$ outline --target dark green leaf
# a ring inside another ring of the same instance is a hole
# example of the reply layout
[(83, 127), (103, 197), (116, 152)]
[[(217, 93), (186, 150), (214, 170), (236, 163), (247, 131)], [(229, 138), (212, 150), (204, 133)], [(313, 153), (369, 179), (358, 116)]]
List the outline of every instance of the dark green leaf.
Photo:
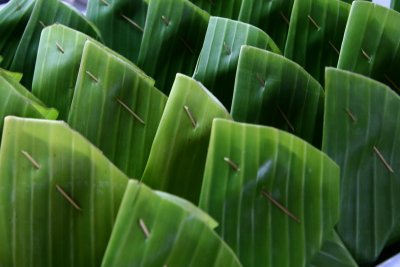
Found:
[(193, 3), (209, 13), (214, 16), (224, 17), (233, 19), (237, 19), (239, 14), (240, 10), (243, 0), (231, 0), (227, 1), (215, 0), (189, 0)]
[(194, 71), (197, 59), (201, 49), (206, 31), (209, 18), (208, 14), (187, 0), (150, 0), (143, 38), (139, 55), (138, 64), (145, 72), (156, 80), (156, 86), (162, 91), (168, 94), (175, 78), (176, 73), (182, 73), (190, 76)]
[(322, 133), (323, 109), (324, 93), (321, 85), (302, 68), (295, 63), (282, 56), (271, 52), (248, 46), (242, 46), (239, 59), (235, 82), (235, 87), (231, 112), (233, 119), (237, 121), (258, 124), (273, 126), (293, 133), (318, 147), (321, 147)]
[(198, 202), (203, 176), (205, 162), (213, 118), (230, 118), (229, 114), (219, 101), (203, 86), (198, 82), (184, 75), (178, 74), (175, 81), (152, 146), (147, 166), (143, 175), (142, 181), (155, 189), (166, 191), (188, 199), (194, 203)]
[(249, 45), (270, 50), (277, 53), (281, 53), (278, 48), (270, 37), (261, 30), (251, 25), (241, 22), (218, 17), (211, 17), (209, 23), (205, 39), (193, 77), (195, 79), (201, 82), (227, 107), (231, 106), (235, 77), (240, 51), (241, 45)]
[(326, 74), (326, 90), (323, 150), (341, 166), (340, 219), (337, 227), (338, 233), (359, 264), (372, 263), (377, 258), (393, 233), (400, 221), (400, 155), (400, 98), (388, 87), (371, 79), (349, 72), (328, 68)]
[(244, 266), (306, 266), (320, 249), (324, 240), (331, 232), (339, 217), (339, 168), (331, 159), (304, 141), (288, 133), (271, 128), (216, 119), (213, 124), (200, 201), (200, 207), (221, 223), (217, 230), (227, 243), (237, 254)]

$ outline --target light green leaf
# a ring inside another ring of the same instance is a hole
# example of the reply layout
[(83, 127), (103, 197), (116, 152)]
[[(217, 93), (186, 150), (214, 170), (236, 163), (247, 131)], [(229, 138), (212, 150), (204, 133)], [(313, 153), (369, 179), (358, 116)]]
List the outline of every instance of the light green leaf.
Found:
[(64, 122), (6, 117), (0, 154), (0, 225), (0, 261), (3, 266), (25, 267), (30, 266), (76, 266), (99, 267), (106, 248), (120, 203), (128, 181), (127, 177), (107, 160), (101, 152), (80, 135), (70, 129)]
[(336, 66), (339, 57), (339, 53), (350, 9), (350, 5), (344, 2), (337, 0), (295, 0), (291, 17), (287, 41), (284, 56), (299, 64), (314, 77), (323, 84), (325, 67), (328, 66)]
[(192, 2), (196, 5), (209, 13), (214, 16), (224, 17), (233, 19), (237, 19), (239, 14), (240, 10), (243, 0), (231, 0), (227, 1), (207, 0), (189, 0)]
[(22, 80), (22, 84), (29, 88), (31, 87), (37, 55), (40, 37), (42, 29), (45, 27), (56, 23), (63, 24), (87, 34), (95, 38), (100, 38), (98, 31), (84, 16), (59, 0), (36, 0), (33, 10), (23, 35), (19, 44), (12, 63), (11, 69), (18, 72), (22, 72), (24, 75)]
[(9, 75), (9, 72), (0, 69), (0, 137), (2, 132), (4, 119), (6, 116), (11, 115), (26, 117), (36, 118), (57, 119), (58, 112), (54, 109), (45, 107), (43, 103), (29, 92), (26, 88), (19, 84), (18, 80), (17, 80)]
[(130, 177), (140, 178), (146, 165), (151, 146), (159, 124), (167, 99), (164, 95), (153, 86), (154, 81), (147, 77), (133, 64), (123, 60), (119, 57), (91, 41), (87, 41), (85, 45), (69, 116), (68, 123), (87, 138), (95, 145), (115, 164)]
[(143, 184), (134, 181), (130, 181), (122, 202), (108, 247), (102, 263), (102, 267), (143, 266), (148, 267), (161, 266), (188, 267), (186, 266), (201, 267), (207, 266), (214, 267), (232, 267), (241, 265), (233, 252), (208, 225), (192, 213), (173, 202), (161, 197), (153, 192)]
[(191, 75), (195, 69), (196, 61), (201, 49), (206, 31), (209, 18), (208, 14), (187, 0), (150, 0), (148, 10), (144, 32), (138, 62), (139, 67), (156, 80), (156, 86), (162, 91), (167, 94), (169, 93), (175, 78), (176, 73), (182, 73), (187, 75)]
[(131, 60), (135, 62), (138, 57), (141, 42), (143, 34), (147, 10), (147, 3), (142, 0), (89, 0), (87, 4), (87, 16), (99, 29), (106, 45)]
[(324, 240), (331, 232), (339, 217), (339, 167), (324, 154), (302, 140), (288, 133), (272, 128), (217, 119), (213, 124), (202, 189), (199, 206), (221, 223), (217, 230), (222, 237), (235, 252), (244, 266), (306, 266), (320, 249)]
[(169, 192), (197, 203), (200, 192), (212, 123), (214, 118), (230, 118), (229, 114), (219, 101), (202, 85), (198, 82), (184, 75), (178, 74), (175, 81), (152, 146), (149, 158), (142, 180), (146, 184), (155, 189)]
[(6, 4), (3, 9), (0, 10), (0, 52), (4, 57), (3, 61), (1, 62), (0, 67), (8, 69), (11, 64), (18, 46), (23, 33), (33, 9), (34, 4), (34, 0), (12, 0)]
[(351, 253), (360, 264), (373, 263), (377, 258), (400, 222), (400, 164), (400, 102), (400, 97), (386, 86), (366, 77), (349, 72), (329, 68), (326, 72), (326, 98), (323, 140), (323, 150), (341, 167), (340, 218), (337, 228), (338, 233)]
[(248, 46), (242, 46), (236, 76), (233, 100), (231, 112), (232, 118), (236, 121), (273, 126), (293, 133), (318, 147), (321, 147), (322, 133), (323, 109), (324, 93), (320, 84), (313, 78), (300, 66), (286, 58), (277, 54), (271, 52)]
[(236, 69), (237, 67), (241, 45), (249, 45), (270, 50), (277, 53), (281, 53), (278, 48), (270, 37), (260, 29), (248, 24), (223, 18), (215, 17), (211, 17), (209, 23), (206, 35), (204, 42), (193, 77), (195, 79), (201, 82), (227, 107), (231, 106)]
[(279, 48), (283, 51), (285, 46), (289, 25), (290, 17), (292, 10), (294, 0), (277, 0), (265, 0), (261, 1), (257, 0), (243, 0), (238, 19), (240, 21), (254, 25), (266, 32), (275, 42)]
[(318, 253), (313, 259), (311, 264), (308, 265), (308, 267), (356, 267), (358, 266), (347, 249), (344, 245), (340, 238), (334, 230), (331, 234), (325, 241), (321, 249)]
[(363, 74), (388, 85), (399, 94), (400, 92), (400, 76), (398, 72), (400, 65), (400, 48), (399, 44), (400, 40), (400, 14), (393, 10), (373, 3), (358, 1), (353, 3), (345, 33), (342, 47), (337, 68)]
[(9, 71), (4, 69), (1, 69), (2, 73), (6, 74), (7, 75), (11, 78), (18, 82), (18, 84), (21, 80), (23, 76), (23, 74), (22, 73), (14, 72)]

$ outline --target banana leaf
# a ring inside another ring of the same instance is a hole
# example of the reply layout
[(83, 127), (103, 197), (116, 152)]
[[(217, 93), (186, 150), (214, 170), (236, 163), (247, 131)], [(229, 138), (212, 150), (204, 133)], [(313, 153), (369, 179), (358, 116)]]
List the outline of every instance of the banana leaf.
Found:
[(0, 154), (0, 225), (0, 261), (3, 266), (25, 267), (30, 266), (76, 266), (95, 267), (100, 266), (128, 179), (125, 175), (109, 162), (103, 154), (79, 134), (71, 130), (64, 122), (6, 117)]
[(58, 112), (54, 109), (45, 107), (43, 103), (29, 92), (28, 90), (18, 83), (20, 82), (8, 74), (10, 73), (0, 69), (0, 137), (2, 132), (4, 119), (6, 116), (11, 115), (34, 118), (57, 119)]
[(67, 120), (76, 82), (84, 44), (89, 37), (84, 34), (67, 27), (60, 24), (56, 24), (45, 28), (42, 32), (39, 44), (37, 59), (34, 72), (32, 87), (32, 92), (46, 103), (55, 107), (60, 111), (59, 119), (63, 120)]
[(374, 262), (390, 239), (400, 237), (396, 231), (400, 223), (400, 167), (398, 163), (400, 159), (400, 98), (388, 87), (364, 76), (345, 71), (328, 68), (326, 72), (326, 91), (323, 142), (323, 150), (341, 167), (340, 218), (337, 226), (337, 230), (343, 241), (359, 264), (370, 264)]
[(400, 92), (400, 76), (398, 72), (400, 65), (400, 49), (399, 45), (400, 39), (400, 14), (394, 10), (369, 2), (358, 1), (353, 3), (350, 14), (343, 41), (342, 47), (338, 64), (338, 68), (362, 74), (384, 83), (388, 85), (399, 94)]
[(89, 0), (87, 4), (87, 16), (99, 29), (106, 45), (135, 63), (138, 57), (141, 42), (143, 34), (147, 10), (147, 3), (143, 0)]
[(145, 27), (138, 60), (138, 66), (156, 80), (156, 86), (165, 93), (169, 94), (177, 72), (182, 74), (191, 75), (195, 69), (196, 61), (201, 49), (206, 31), (209, 18), (209, 14), (199, 8), (187, 0), (150, 0), (149, 3)]
[(308, 267), (356, 267), (358, 266), (347, 249), (344, 245), (342, 241), (335, 231), (332, 231), (331, 235), (325, 240), (321, 249), (318, 253), (313, 259), (311, 264), (308, 265)]
[(199, 7), (206, 11), (210, 14), (214, 16), (224, 17), (226, 18), (237, 19), (242, 5), (243, 0), (231, 0), (227, 1), (209, 0), (189, 0)]
[(34, 0), (12, 0), (0, 10), (0, 54), (4, 55), (4, 58), (2, 62), (0, 62), (0, 67), (8, 69), (10, 67), (19, 43), (23, 33), (33, 9), (34, 4)]
[(218, 17), (211, 17), (209, 23), (206, 35), (204, 42), (193, 77), (195, 79), (201, 82), (227, 107), (231, 106), (234, 85), (235, 75), (239, 57), (240, 49), (242, 45), (249, 45), (270, 50), (277, 53), (280, 53), (279, 49), (268, 35), (261, 30), (251, 25), (241, 22)]
[(170, 201), (159, 196), (143, 184), (134, 181), (130, 181), (123, 199), (109, 243), (102, 263), (102, 267), (142, 266), (146, 267), (163, 266), (185, 267), (189, 266), (196, 267), (213, 266), (218, 267), (222, 266), (227, 267), (241, 266), (234, 253), (207, 224), (191, 212)]
[(350, 9), (350, 4), (337, 0), (295, 0), (292, 13), (290, 20), (290, 25), (284, 55), (299, 64), (322, 84), (324, 84), (324, 72), (326, 66), (332, 66), (336, 67), (338, 60), (344, 33)]
[(20, 83), (21, 80), (23, 75), (22, 73), (15, 72), (9, 71), (5, 69), (0, 69), (2, 73), (8, 75), (6, 76), (10, 77), (19, 83)]
[(144, 172), (142, 179), (144, 183), (155, 189), (165, 191), (187, 199), (194, 203), (198, 202), (203, 176), (205, 162), (213, 118), (230, 118), (229, 114), (219, 101), (203, 86), (198, 82), (188, 77), (178, 73), (173, 86), (151, 149), (149, 159)]
[(41, 32), (44, 27), (51, 25), (55, 23), (62, 24), (83, 32), (95, 38), (100, 38), (98, 30), (81, 14), (76, 10), (63, 3), (58, 0), (36, 0), (33, 10), (19, 44), (17, 49), (11, 66), (11, 70), (24, 73), (22, 84), (29, 88), (31, 88), (37, 54)]
[(244, 266), (307, 266), (321, 247), (323, 242), (330, 234), (339, 217), (339, 168), (330, 158), (304, 141), (288, 133), (269, 127), (233, 122), (216, 118), (213, 124), (199, 206), (220, 223), (217, 231), (238, 256)]
[(167, 99), (164, 95), (153, 86), (154, 81), (147, 77), (133, 64), (123, 60), (94, 42), (89, 40), (85, 43), (74, 95), (68, 120), (69, 125), (82, 134), (102, 151), (110, 160), (130, 177), (140, 178), (146, 165), (151, 146), (159, 124)]
[(300, 66), (286, 58), (274, 53), (249, 46), (242, 46), (239, 58), (235, 82), (231, 113), (235, 121), (273, 126), (292, 133), (313, 144), (317, 147), (321, 147), (322, 137), (322, 130), (324, 98), (324, 93), (320, 84)]
[(283, 51), (285, 46), (290, 21), (290, 17), (292, 10), (294, 0), (266, 0), (262, 1), (254, 0), (243, 0), (238, 20), (255, 26), (266, 32), (275, 42), (281, 51)]

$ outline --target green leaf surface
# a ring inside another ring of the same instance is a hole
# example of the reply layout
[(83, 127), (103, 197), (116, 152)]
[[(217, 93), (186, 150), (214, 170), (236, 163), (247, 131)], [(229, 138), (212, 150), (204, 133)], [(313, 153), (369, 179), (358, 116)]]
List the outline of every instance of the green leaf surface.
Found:
[(211, 17), (209, 23), (206, 35), (204, 42), (193, 77), (195, 79), (201, 82), (228, 108), (231, 106), (235, 77), (240, 51), (241, 45), (249, 45), (270, 50), (277, 53), (281, 53), (278, 48), (270, 37), (263, 31), (251, 25), (241, 22), (218, 17)]
[(400, 98), (389, 87), (360, 75), (330, 68), (326, 72), (326, 89), (323, 149), (341, 168), (340, 217), (337, 227), (338, 233), (351, 253), (360, 264), (371, 263), (377, 258), (400, 222), (400, 167), (398, 163), (400, 159)]
[(10, 67), (21, 38), (33, 9), (34, 4), (34, 0), (12, 0), (0, 10), (0, 52), (4, 57), (2, 63), (0, 60), (0, 67), (8, 69)]
[(79, 134), (71, 130), (64, 122), (6, 117), (0, 154), (0, 225), (0, 261), (3, 266), (25, 267), (30, 266), (76, 266), (95, 267), (100, 266), (103, 255), (106, 248), (120, 203), (128, 181), (127, 177), (107, 160), (104, 155)]
[(87, 4), (87, 17), (97, 26), (101, 33), (104, 40), (105, 44), (117, 52), (121, 54), (133, 62), (137, 61), (145, 24), (147, 9), (147, 3), (142, 0), (89, 0)]
[(315, 145), (317, 147), (321, 147), (322, 136), (322, 132), (324, 92), (320, 84), (309, 74), (301, 67), (297, 64), (284, 57), (274, 53), (249, 46), (242, 46), (237, 69), (231, 113), (235, 121), (273, 126), (292, 133)]
[(95, 38), (100, 38), (98, 30), (78, 11), (58, 0), (36, 0), (33, 10), (19, 44), (12, 63), (11, 69), (15, 71), (24, 73), (22, 82), (27, 88), (31, 88), (33, 77), (35, 64), (37, 56), (39, 43), (42, 29), (45, 27), (56, 23), (65, 25), (83, 32)]
[(325, 241), (321, 249), (318, 253), (313, 259), (311, 264), (308, 265), (308, 267), (356, 267), (358, 266), (345, 246), (340, 238), (334, 230), (332, 233)]
[(134, 181), (130, 181), (122, 202), (113, 231), (102, 265), (108, 267), (141, 266), (145, 267), (164, 266), (185, 267), (189, 266), (196, 267), (213, 266), (218, 267), (222, 266), (227, 267), (242, 266), (232, 251), (208, 225), (191, 212), (168, 200), (156, 194), (143, 184)]
[(292, 13), (290, 20), (290, 25), (284, 55), (299, 64), (314, 77), (323, 84), (325, 67), (330, 66), (336, 67), (338, 60), (344, 33), (350, 9), (350, 5), (344, 2), (337, 0), (295, 0)]
[(84, 45), (86, 41), (89, 37), (84, 34), (67, 27), (59, 24), (55, 24), (44, 29), (41, 35), (38, 51), (38, 55), (34, 72), (32, 87), (32, 92), (46, 103), (55, 107), (59, 110), (60, 114), (59, 119), (67, 120), (77, 78)]
[(275, 42), (282, 52), (284, 50), (289, 26), (290, 17), (292, 10), (294, 0), (265, 0), (261, 1), (257, 0), (243, 0), (238, 20), (255, 26), (266, 32)]
[(224, 17), (226, 18), (237, 19), (242, 5), (243, 0), (231, 0), (227, 1), (207, 0), (189, 0), (199, 7), (206, 11), (210, 14), (214, 16)]
[(398, 0), (391, 0), (391, 5), (390, 5), (392, 9), (396, 10), (396, 11), (400, 12), (400, 1)]
[(199, 8), (187, 0), (150, 0), (148, 10), (145, 27), (138, 60), (138, 66), (157, 81), (155, 86), (168, 95), (177, 73), (182, 73), (191, 76), (195, 68), (197, 59), (201, 49), (206, 31), (209, 18), (209, 14)]
[(57, 118), (58, 112), (54, 109), (49, 108), (45, 107), (43, 103), (38, 99), (34, 96), (15, 79), (8, 74), (10, 73), (0, 69), (0, 135), (1, 135), (3, 127), (4, 118), (9, 115), (12, 115), (24, 117), (38, 118), (55, 119)]
[(142, 178), (142, 181), (154, 189), (165, 191), (187, 199), (194, 203), (198, 202), (203, 176), (205, 162), (213, 118), (230, 118), (229, 114), (219, 101), (202, 85), (198, 82), (182, 74), (178, 74), (173, 86), (163, 115), (152, 146), (148, 162)]
[(398, 72), (400, 65), (400, 48), (399, 44), (400, 40), (400, 14), (393, 10), (373, 3), (358, 1), (353, 3), (345, 33), (342, 47), (337, 68), (363, 74), (388, 85), (399, 94), (400, 92), (400, 76)]
[(339, 168), (331, 159), (304, 141), (288, 133), (272, 128), (217, 119), (213, 124), (202, 189), (199, 206), (219, 222), (218, 232), (236, 253), (244, 266), (307, 266), (321, 247), (324, 240), (331, 232), (339, 217)]
[(153, 86), (154, 81), (145, 75), (134, 65), (124, 60), (92, 41), (87, 41), (84, 48), (74, 95), (68, 120), (69, 125), (81, 133), (95, 145), (115, 164), (130, 177), (140, 178), (146, 165), (151, 146), (159, 124), (167, 99), (164, 95)]

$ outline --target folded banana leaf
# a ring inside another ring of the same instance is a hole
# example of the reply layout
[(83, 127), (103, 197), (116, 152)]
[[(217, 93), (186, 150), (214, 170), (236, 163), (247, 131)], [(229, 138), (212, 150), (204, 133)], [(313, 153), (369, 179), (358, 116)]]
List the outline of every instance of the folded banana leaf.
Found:
[(343, 241), (359, 264), (370, 264), (374, 262), (390, 239), (399, 239), (398, 229), (400, 225), (400, 172), (400, 110), (400, 97), (386, 86), (364, 76), (345, 71), (329, 68), (326, 72), (326, 86), (325, 113), (323, 139), (323, 150), (341, 167), (340, 218), (337, 226), (337, 230)]
[(321, 248), (323, 242), (330, 234), (339, 217), (339, 168), (330, 158), (304, 141), (288, 133), (269, 127), (233, 122), (216, 118), (213, 124), (199, 206), (221, 223), (217, 230), (222, 237), (235, 252), (244, 266), (307, 266)]
[(210, 14), (214, 16), (224, 17), (233, 19), (237, 19), (242, 5), (243, 0), (231, 0), (227, 1), (207, 0), (189, 0), (199, 7), (206, 11)]
[(209, 18), (209, 14), (199, 8), (187, 0), (150, 0), (149, 3), (145, 27), (138, 60), (138, 66), (156, 80), (156, 86), (165, 93), (169, 94), (177, 72), (182, 74), (191, 75), (195, 68), (197, 59), (201, 49), (206, 31)]
[(347, 249), (338, 235), (334, 230), (331, 234), (325, 241), (321, 249), (318, 253), (313, 259), (311, 264), (308, 265), (308, 267), (356, 267), (358, 266)]
[(19, 83), (19, 81), (12, 76), (7, 71), (0, 69), (0, 137), (2, 132), (3, 126), (4, 118), (9, 115), (13, 115), (17, 116), (34, 118), (57, 119), (58, 112), (54, 109), (45, 107), (44, 104)]
[(59, 24), (63, 24), (87, 34), (97, 39), (100, 38), (100, 34), (93, 24), (88, 21), (85, 17), (76, 10), (58, 0), (36, 0), (33, 10), (19, 44), (14, 57), (11, 67), (12, 70), (24, 73), (22, 82), (27, 88), (31, 88), (37, 54), (41, 32), (44, 27), (57, 23)]
[(350, 9), (350, 4), (337, 0), (295, 0), (292, 13), (290, 20), (290, 25), (284, 55), (299, 64), (322, 84), (324, 84), (324, 72), (326, 66), (332, 66), (336, 67), (338, 60), (344, 33)]
[(68, 120), (69, 125), (81, 133), (96, 146), (115, 164), (130, 177), (140, 178), (146, 165), (151, 146), (159, 124), (167, 99), (164, 95), (153, 86), (154, 81), (147, 77), (133, 64), (123, 60), (103, 47), (89, 40), (85, 43), (74, 95)]
[(0, 225), (0, 263), (4, 266), (24, 267), (29, 266), (76, 266), (95, 267), (100, 266), (103, 255), (106, 248), (120, 203), (129, 179), (107, 160), (101, 152), (80, 135), (69, 128), (64, 122), (6, 117), (0, 154)]
[(399, 45), (400, 39), (400, 28), (396, 26), (400, 24), (400, 14), (394, 10), (372, 3), (360, 1), (355, 1), (352, 6), (344, 37), (338, 64), (338, 68), (362, 74), (384, 83), (388, 85), (399, 94), (400, 92), (400, 76), (398, 72), (400, 65), (400, 49)]
[(10, 67), (19, 43), (23, 33), (33, 9), (34, 4), (34, 0), (12, 0), (2, 9), (0, 11), (0, 54), (4, 55), (4, 59), (3, 62), (0, 62), (0, 67), (8, 69)]
[(258, 0), (243, 0), (239, 15), (238, 20), (256, 26), (266, 32), (275, 42), (278, 47), (282, 52), (284, 50), (290, 21), (290, 17), (292, 10), (294, 0), (283, 0), (285, 1), (269, 0), (260, 1)]
[(194, 267), (202, 267), (206, 266), (215, 267), (232, 267), (241, 265), (233, 252), (207, 224), (192, 212), (156, 194), (143, 184), (134, 181), (130, 181), (123, 199), (109, 243), (102, 263), (104, 267), (138, 266), (151, 267), (155, 266)]
[(187, 199), (197, 204), (199, 197), (203, 176), (205, 162), (213, 118), (230, 118), (229, 114), (219, 101), (202, 85), (198, 82), (182, 74), (178, 74), (173, 86), (151, 149), (149, 159), (142, 180), (146, 184), (155, 189), (165, 191)]
[(206, 35), (204, 42), (193, 77), (195, 79), (201, 82), (228, 108), (231, 106), (235, 77), (240, 51), (241, 45), (249, 45), (270, 50), (276, 53), (280, 53), (279, 49), (268, 35), (261, 30), (249, 24), (224, 18), (216, 17), (211, 17), (209, 23)]
[(323, 89), (319, 83), (299, 65), (284, 57), (268, 51), (248, 46), (242, 46), (239, 58), (235, 81), (235, 86), (232, 104), (231, 114), (235, 121), (266, 125), (272, 126), (292, 133), (311, 143), (317, 147), (321, 147), (322, 137), (323, 107), (324, 95)]
[(99, 29), (106, 45), (127, 58), (133, 62), (137, 61), (145, 24), (147, 9), (148, 4), (143, 0), (89, 0), (87, 4), (87, 18), (93, 22)]

